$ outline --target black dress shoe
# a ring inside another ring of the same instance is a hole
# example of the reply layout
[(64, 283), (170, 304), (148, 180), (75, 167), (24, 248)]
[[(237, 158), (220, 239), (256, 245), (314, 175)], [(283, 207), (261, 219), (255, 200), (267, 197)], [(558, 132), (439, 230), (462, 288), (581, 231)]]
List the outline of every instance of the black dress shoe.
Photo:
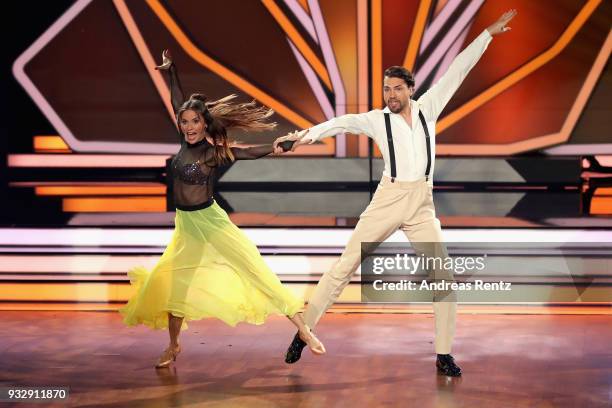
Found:
[(461, 376), (462, 372), (460, 367), (455, 364), (454, 359), (450, 354), (437, 354), (436, 367), (440, 373), (447, 376), (456, 377)]
[(285, 362), (289, 364), (295, 363), (301, 358), (301, 354), (303, 349), (307, 344), (299, 337), (299, 333), (296, 333), (290, 345), (287, 350), (285, 358)]

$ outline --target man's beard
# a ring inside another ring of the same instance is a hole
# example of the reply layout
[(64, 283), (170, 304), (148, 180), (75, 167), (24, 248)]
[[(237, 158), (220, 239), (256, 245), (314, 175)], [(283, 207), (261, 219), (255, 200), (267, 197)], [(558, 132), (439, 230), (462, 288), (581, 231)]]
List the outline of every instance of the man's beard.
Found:
[(396, 100), (398, 108), (394, 109), (391, 107), (391, 101), (389, 101), (388, 105), (387, 105), (392, 113), (398, 114), (399, 113), (404, 109), (405, 105), (403, 104), (398, 100)]

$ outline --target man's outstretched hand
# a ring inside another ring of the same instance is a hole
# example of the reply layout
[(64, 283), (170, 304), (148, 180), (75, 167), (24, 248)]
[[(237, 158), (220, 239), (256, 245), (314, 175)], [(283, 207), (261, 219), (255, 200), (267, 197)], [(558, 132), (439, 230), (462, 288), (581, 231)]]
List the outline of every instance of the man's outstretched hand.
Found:
[(305, 130), (292, 132), (284, 136), (278, 138), (274, 141), (273, 146), (276, 153), (276, 149), (280, 149), (282, 147), (278, 145), (284, 142), (290, 141), (294, 142), (291, 147), (291, 151), (295, 151), (296, 148), (300, 145), (309, 143), (306, 141), (302, 141), (302, 138), (309, 132), (309, 128)]
[(511, 30), (511, 27), (505, 26), (517, 15), (517, 11), (514, 9), (512, 9), (503, 14), (497, 21), (487, 28), (487, 29), (492, 36), (500, 34)]

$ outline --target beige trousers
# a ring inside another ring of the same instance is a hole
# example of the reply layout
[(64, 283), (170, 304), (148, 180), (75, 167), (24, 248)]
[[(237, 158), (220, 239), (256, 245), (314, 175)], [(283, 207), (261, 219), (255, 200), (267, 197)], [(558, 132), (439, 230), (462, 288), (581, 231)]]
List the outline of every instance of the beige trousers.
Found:
[[(339, 259), (329, 271), (325, 273), (313, 292), (305, 312), (305, 322), (313, 328), (325, 312), (336, 300), (361, 263), (361, 242), (383, 242), (399, 228), (404, 232), (416, 252), (420, 252), (428, 256), (440, 255), (440, 253), (432, 254), (433, 245), (423, 245), (419, 248), (420, 243), (442, 242), (442, 235), (440, 223), (436, 217), (431, 188), (424, 179), (412, 182), (391, 182), (391, 178), (383, 177), (370, 204), (362, 214), (356, 227), (350, 238), (346, 248)], [(435, 352), (439, 354), (450, 354), (455, 329), (456, 301), (441, 301), (432, 303), (435, 316)], [(444, 278), (452, 280), (452, 275)]]

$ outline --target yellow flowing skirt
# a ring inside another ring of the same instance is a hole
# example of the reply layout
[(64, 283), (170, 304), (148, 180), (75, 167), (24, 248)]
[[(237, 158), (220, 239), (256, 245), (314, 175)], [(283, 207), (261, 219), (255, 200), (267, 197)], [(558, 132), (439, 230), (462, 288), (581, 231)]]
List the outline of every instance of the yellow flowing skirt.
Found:
[(174, 236), (156, 266), (150, 271), (140, 266), (127, 272), (135, 292), (125, 307), (119, 310), (128, 326), (143, 324), (155, 329), (168, 328), (168, 312), (175, 316), (184, 318), (183, 329), (187, 328), (186, 321), (215, 317), (232, 326), (240, 322), (262, 325), (269, 314), (279, 314), (291, 317), (303, 309), (303, 301), (291, 293), (265, 263), (257, 248), (240, 229), (233, 224), (225, 211), (214, 202), (210, 207), (195, 211), (176, 211)]

